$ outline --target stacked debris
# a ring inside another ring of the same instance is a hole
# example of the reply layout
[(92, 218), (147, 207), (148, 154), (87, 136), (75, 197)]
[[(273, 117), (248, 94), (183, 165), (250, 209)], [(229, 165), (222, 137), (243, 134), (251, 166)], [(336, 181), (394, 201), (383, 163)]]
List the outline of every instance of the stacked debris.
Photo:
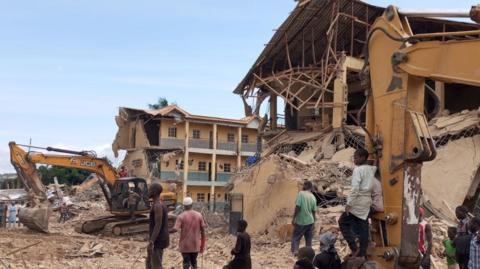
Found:
[[(333, 132), (328, 129), (321, 132), (298, 133), (284, 131), (270, 138), (261, 159), (256, 165), (242, 171), (232, 178), (230, 189), (232, 193), (243, 193), (244, 211), (244, 218), (249, 221), (249, 231), (264, 234), (283, 242), (290, 240), (293, 228), (290, 224), (293, 213), (294, 199), (304, 179), (312, 180), (320, 192), (335, 191), (340, 198), (348, 195), (351, 175), (353, 167), (352, 159), (355, 149), (365, 146), (365, 133), (361, 128), (354, 126), (345, 126), (342, 132)], [(454, 208), (471, 199), (480, 213), (480, 202), (478, 189), (480, 182), (480, 110), (474, 110), (434, 118), (430, 124), (430, 131), (436, 142), (438, 154), (434, 161), (425, 163), (422, 172), (422, 187), (424, 194), (424, 204), (433, 216), (429, 218), (434, 230), (434, 254), (433, 262), (436, 268), (443, 268), (442, 254), (444, 250), (442, 242), (446, 237), (447, 226), (455, 224)], [(316, 231), (336, 230), (338, 218), (344, 208), (340, 205), (320, 209)], [(348, 250), (341, 239), (338, 246), (341, 254), (346, 255)], [(450, 183), (455, 179), (455, 184)]]
[[(249, 222), (249, 230), (255, 232), (265, 232), (277, 219), (279, 214), (286, 211), (292, 213), (295, 197), (305, 179), (311, 180), (320, 193), (335, 192), (340, 199), (346, 197), (349, 191), (349, 181), (352, 171), (352, 167), (348, 160), (343, 159), (346, 152), (352, 152), (352, 149), (344, 149), (333, 155), (333, 160), (312, 161), (308, 163), (304, 162), (293, 156), (284, 154), (272, 155), (264, 159), (258, 164), (234, 176), (231, 181), (232, 187), (232, 193), (243, 193), (244, 212), (244, 216)], [(262, 216), (258, 219), (254, 216)]]

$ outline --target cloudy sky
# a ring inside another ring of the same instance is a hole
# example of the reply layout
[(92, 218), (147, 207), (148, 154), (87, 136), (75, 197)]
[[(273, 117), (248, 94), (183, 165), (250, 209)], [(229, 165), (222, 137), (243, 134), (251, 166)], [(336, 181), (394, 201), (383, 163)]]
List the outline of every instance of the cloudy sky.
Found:
[[(27, 144), (31, 139), (33, 145), (96, 150), (99, 155), (112, 156), (110, 145), (115, 135), (116, 129), (114, 118), (120, 106), (142, 107), (162, 96), (177, 103), (191, 113), (238, 118), (243, 116), (243, 108), (239, 97), (231, 93), (248, 70), (276, 29), (295, 6), (294, 0), (239, 0), (235, 1), (191, 0), (179, 1), (71, 0), (14, 1), (0, 0), (0, 110), (0, 173), (12, 172), (8, 154), (8, 140)], [(465, 0), (449, 1), (396, 1), (396, 5), (407, 8), (468, 8), (474, 2)], [(368, 1), (373, 4), (386, 5), (392, 1)]]

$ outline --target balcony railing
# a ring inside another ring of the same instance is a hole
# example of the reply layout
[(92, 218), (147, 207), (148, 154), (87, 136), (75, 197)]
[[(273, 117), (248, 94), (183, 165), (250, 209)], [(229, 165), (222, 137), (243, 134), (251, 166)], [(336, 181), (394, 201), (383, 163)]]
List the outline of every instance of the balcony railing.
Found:
[(185, 140), (184, 139), (170, 138), (161, 138), (160, 141), (160, 146), (170, 148), (183, 148), (185, 144)]
[(218, 143), (217, 149), (221, 150), (232, 151), (237, 151), (237, 144), (236, 142), (220, 141)]
[(189, 147), (192, 148), (212, 149), (213, 149), (213, 141), (209, 139), (201, 139), (189, 138)]
[(160, 173), (160, 178), (166, 180), (183, 180), (183, 172), (178, 172), (178, 173), (174, 171), (163, 171), (161, 172)]
[(255, 143), (242, 143), (241, 150), (243, 152), (257, 152), (257, 144)]
[(219, 172), (218, 174), (217, 172), (217, 179), (216, 179), (217, 181), (228, 182), (230, 179), (232, 175), (232, 173), (223, 172)]
[[(189, 138), (189, 148), (209, 149), (213, 149), (213, 141), (209, 139), (201, 139)], [(160, 141), (160, 146), (167, 148), (183, 148), (185, 144), (185, 139), (169, 138), (161, 138)], [(236, 152), (238, 149), (237, 142), (219, 141), (217, 143), (217, 149), (222, 150)], [(241, 152), (257, 152), (258, 147), (257, 143), (241, 143)]]
[[(183, 172), (167, 171), (162, 171), (160, 174), (160, 178), (164, 180), (183, 180)], [(209, 177), (207, 172), (199, 171), (192, 171), (188, 173), (188, 180), (195, 181), (209, 181)]]
[(188, 173), (188, 180), (195, 181), (209, 181), (209, 177), (207, 172), (197, 171), (193, 171)]

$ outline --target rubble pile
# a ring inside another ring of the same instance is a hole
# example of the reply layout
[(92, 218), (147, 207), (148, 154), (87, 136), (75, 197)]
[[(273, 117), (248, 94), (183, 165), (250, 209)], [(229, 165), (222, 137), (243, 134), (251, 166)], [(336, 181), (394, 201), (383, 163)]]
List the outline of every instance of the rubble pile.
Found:
[[(312, 180), (319, 191), (324, 193), (330, 191), (336, 192), (339, 197), (347, 197), (353, 166), (352, 160), (355, 149), (364, 146), (364, 131), (357, 127), (347, 126), (340, 133), (327, 130), (305, 134), (281, 132), (267, 142), (267, 148), (262, 155), (262, 159), (257, 164), (242, 171), (231, 179), (231, 193), (243, 193), (244, 209), (244, 218), (249, 221), (251, 231), (283, 243), (289, 241), (293, 229), (291, 221), (295, 196), (300, 189), (303, 179)], [(432, 215), (429, 219), (434, 233), (434, 249), (433, 258), (434, 268), (445, 268), (443, 256), (443, 240), (447, 238), (447, 227), (455, 223), (454, 208), (466, 199), (473, 199), (480, 182), (480, 155), (478, 151), (480, 143), (480, 110), (473, 110), (449, 115), (445, 114), (432, 120), (430, 124), (430, 130), (438, 148), (438, 155), (434, 161), (425, 163), (422, 172), (422, 188), (424, 192), (424, 204)], [(325, 208), (320, 209), (316, 225), (316, 234), (331, 230), (336, 231), (338, 218), (343, 210), (343, 206), (333, 203)], [(348, 250), (343, 240), (339, 240), (338, 249), (342, 257), (347, 255)], [(456, 178), (455, 191), (445, 189), (444, 186), (451, 186), (450, 182), (452, 178)]]

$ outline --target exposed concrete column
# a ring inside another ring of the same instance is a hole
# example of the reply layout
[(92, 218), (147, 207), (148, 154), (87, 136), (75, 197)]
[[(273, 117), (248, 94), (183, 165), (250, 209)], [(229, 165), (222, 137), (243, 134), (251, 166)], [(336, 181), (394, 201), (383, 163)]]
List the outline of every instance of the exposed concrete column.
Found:
[(445, 110), (445, 82), (435, 81), (435, 92), (440, 102), (439, 104), (440, 108), (439, 112), (441, 112)]
[(271, 93), (270, 96), (270, 129), (273, 130), (277, 129), (277, 96), (275, 93)]
[[(346, 106), (346, 101), (348, 97), (347, 78), (347, 70), (346, 57), (343, 53), (341, 61), (342, 61), (339, 71), (337, 71), (336, 78), (334, 81), (334, 93), (333, 100), (334, 104), (333, 107), (332, 122), (332, 126), (334, 129), (338, 129), (342, 127), (342, 125), (346, 118), (347, 109)], [(326, 126), (321, 126), (324, 128)]]
[(183, 197), (184, 199), (187, 195), (188, 174), (189, 172), (189, 161), (188, 163), (189, 157), (189, 121), (185, 121), (185, 139), (184, 156), (183, 183)]
[(341, 65), (334, 82), (334, 103), (332, 119), (332, 127), (335, 129), (341, 128), (347, 117), (348, 95), (347, 71), (351, 71), (359, 73), (362, 71), (365, 62), (361, 59), (349, 56), (343, 54), (341, 61), (342, 61)]
[(216, 166), (217, 168), (216, 161), (217, 139), (217, 124), (213, 124), (213, 151), (212, 158), (211, 181), (210, 200), (210, 211), (214, 211), (215, 191), (216, 171)]
[(242, 154), (241, 156), (242, 148), (242, 144), (241, 140), (242, 134), (242, 127), (238, 127), (237, 148), (237, 171), (241, 168), (242, 160)]

